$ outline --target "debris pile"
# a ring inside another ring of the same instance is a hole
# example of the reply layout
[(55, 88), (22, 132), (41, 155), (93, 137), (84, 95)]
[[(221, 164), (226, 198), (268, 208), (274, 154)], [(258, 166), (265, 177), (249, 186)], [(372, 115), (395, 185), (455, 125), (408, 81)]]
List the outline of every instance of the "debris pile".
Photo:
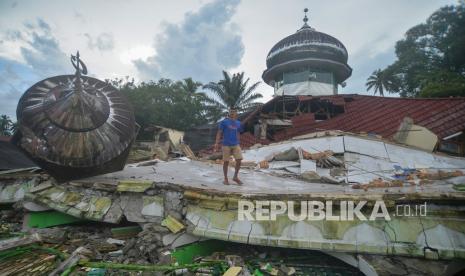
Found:
[(383, 179), (379, 178), (369, 182), (368, 184), (353, 184), (352, 187), (354, 189), (362, 189), (366, 191), (370, 188), (380, 188), (397, 187), (401, 187), (403, 186), (403, 182), (399, 180), (389, 181), (384, 181)]
[(464, 173), (463, 161), (458, 158), (439, 156), (420, 150), (413, 149), (375, 139), (345, 134), (338, 132), (331, 136), (317, 136), (310, 138), (302, 138), (264, 146), (258, 146), (244, 151), (244, 167), (282, 177), (291, 177), (313, 183), (340, 184), (347, 184), (356, 189), (399, 187), (406, 185), (422, 185), (460, 175)]
[(189, 146), (183, 143), (184, 132), (172, 129), (154, 125), (144, 128), (142, 135), (148, 137), (148, 139), (135, 142), (131, 149), (128, 160), (128, 163), (133, 163), (145, 161), (153, 159), (157, 159), (165, 161), (175, 157), (186, 156), (192, 159), (196, 158)]
[[(280, 216), (280, 226), (269, 230), (259, 223), (237, 221), (238, 201), (242, 199), (274, 198), (312, 200), (315, 195), (339, 199), (356, 198), (373, 195), (381, 197), (392, 195), (389, 199), (395, 199), (424, 188), (428, 189), (430, 197), (446, 195), (456, 200), (453, 194), (463, 188), (465, 163), (463, 159), (437, 155), (392, 144), (379, 140), (349, 135), (308, 138), (255, 147), (244, 151), (241, 174), (244, 186), (222, 185), (221, 156), (198, 160), (188, 148), (180, 146), (179, 157), (168, 157), (167, 161), (155, 159), (127, 165), (123, 171), (63, 183), (59, 183), (45, 174), (30, 169), (0, 173), (0, 203), (18, 208), (1, 211), (0, 244), (7, 244), (22, 238), (24, 243), (0, 248), (0, 256), (6, 265), (0, 268), (0, 274), (23, 267), (26, 274), (65, 273), (69, 272), (93, 275), (121, 275), (122, 270), (137, 274), (159, 272), (183, 275), (299, 275), (316, 274), (331, 271), (335, 273), (352, 271), (342, 264), (328, 264), (321, 260), (311, 261), (314, 255), (304, 250), (291, 258), (292, 252), (280, 249), (284, 256), (257, 245), (267, 245), (293, 248), (318, 249), (329, 244), (357, 252), (382, 254), (387, 251), (379, 243), (379, 228), (363, 223), (342, 228), (335, 224), (337, 237), (308, 222), (299, 224)], [(424, 240), (419, 232), (406, 242), (390, 241), (401, 250), (404, 244), (416, 249), (410, 254), (422, 254), (424, 245), (417, 242)], [(210, 241), (208, 253), (197, 248), (187, 259), (185, 251)], [(442, 256), (462, 249), (454, 244), (441, 251)], [(228, 247), (218, 248), (219, 240), (252, 244), (256, 246), (229, 243)], [(358, 246), (360, 230), (370, 247)], [(433, 217), (436, 227), (428, 230), (447, 229)], [(402, 227), (396, 234), (405, 233)], [(35, 254), (40, 259), (31, 259)], [(427, 237), (436, 237), (434, 233)]]
[(199, 269), (195, 275), (226, 275), (230, 276), (243, 275), (333, 275), (362, 275), (358, 270), (338, 260), (334, 259), (323, 253), (312, 251), (281, 249), (259, 246), (253, 246), (220, 242), (223, 247), (217, 247), (212, 249), (221, 249), (203, 257), (193, 258), (193, 262), (198, 264), (209, 263), (219, 263), (219, 265)]
[(9, 275), (15, 273), (33, 275), (81, 275), (85, 273), (89, 275), (120, 275), (125, 271), (132, 271), (140, 275), (144, 271), (172, 272), (176, 275), (307, 275), (313, 273), (340, 273), (345, 271), (345, 275), (361, 275), (356, 269), (338, 260), (319, 252), (251, 246), (210, 240), (179, 247), (175, 250), (164, 247), (162, 235), (154, 235), (152, 231), (168, 233), (168, 228), (160, 229), (156, 224), (145, 224), (143, 230), (135, 236), (124, 239), (118, 239), (112, 238), (113, 230), (107, 226), (100, 225), (86, 226), (67, 226), (32, 230), (33, 234), (25, 234), (19, 238), (0, 240), (0, 260), (3, 264), (0, 268), (0, 275)]

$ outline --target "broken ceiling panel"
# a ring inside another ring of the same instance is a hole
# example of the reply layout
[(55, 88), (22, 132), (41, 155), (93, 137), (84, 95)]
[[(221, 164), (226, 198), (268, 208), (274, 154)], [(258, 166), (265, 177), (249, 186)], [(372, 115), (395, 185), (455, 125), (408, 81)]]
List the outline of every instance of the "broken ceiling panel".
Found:
[(447, 169), (445, 168), (453, 169), (455, 168), (460, 169), (464, 169), (464, 159), (455, 157), (444, 156), (430, 153), (423, 150), (416, 149), (403, 146), (386, 143), (386, 149), (392, 162), (397, 163), (404, 168), (426, 168)]
[(394, 167), (395, 164), (385, 159), (378, 158), (370, 156), (357, 154), (356, 153), (346, 152), (344, 155), (347, 171), (347, 178), (349, 183), (367, 183), (373, 180), (379, 178), (393, 180), (392, 176), (395, 170)]
[(293, 147), (296, 148), (301, 148), (306, 151), (310, 153), (316, 153), (325, 151), (330, 150), (335, 153), (343, 153), (344, 151), (343, 136), (330, 136), (328, 137), (323, 137), (311, 139), (290, 141), (274, 144), (269, 145), (261, 148), (248, 150), (243, 153), (244, 160), (251, 161), (259, 162), (267, 159), (280, 152), (288, 150)]
[(352, 136), (344, 135), (344, 141), (345, 151), (357, 153), (371, 156), (383, 158), (388, 159), (388, 155), (385, 147), (383, 142), (378, 140), (374, 140), (362, 138)]

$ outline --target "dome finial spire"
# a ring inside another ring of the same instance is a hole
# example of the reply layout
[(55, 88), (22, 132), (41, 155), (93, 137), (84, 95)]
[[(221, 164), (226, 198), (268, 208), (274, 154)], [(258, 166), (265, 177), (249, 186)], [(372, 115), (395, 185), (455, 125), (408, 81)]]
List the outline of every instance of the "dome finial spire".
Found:
[(297, 32), (305, 30), (309, 30), (313, 31), (314, 30), (313, 28), (309, 26), (307, 22), (308, 22), (307, 12), (309, 11), (308, 8), (305, 8), (304, 11), (304, 16), (303, 21), (304, 23), (302, 27), (298, 30), (297, 31)]
[(305, 15), (303, 19), (304, 25), (304, 26), (307, 25), (308, 27), (307, 21), (308, 23), (307, 11), (308, 13), (308, 8), (306, 8), (305, 7), (304, 12)]

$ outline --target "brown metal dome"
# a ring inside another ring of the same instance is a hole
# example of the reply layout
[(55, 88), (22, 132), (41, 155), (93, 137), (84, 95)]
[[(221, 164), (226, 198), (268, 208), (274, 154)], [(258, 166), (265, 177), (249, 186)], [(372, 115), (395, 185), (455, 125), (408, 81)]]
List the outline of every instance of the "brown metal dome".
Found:
[(17, 109), (17, 117), (19, 126), (13, 142), (24, 151), (40, 166), (46, 170), (57, 179), (64, 180), (84, 177), (122, 169), (128, 154), (130, 146), (135, 138), (137, 130), (132, 108), (124, 96), (113, 86), (97, 79), (80, 75), (87, 71), (84, 65), (77, 55), (73, 60), (77, 70), (75, 75), (64, 75), (48, 78), (37, 83), (27, 90), (20, 100)]

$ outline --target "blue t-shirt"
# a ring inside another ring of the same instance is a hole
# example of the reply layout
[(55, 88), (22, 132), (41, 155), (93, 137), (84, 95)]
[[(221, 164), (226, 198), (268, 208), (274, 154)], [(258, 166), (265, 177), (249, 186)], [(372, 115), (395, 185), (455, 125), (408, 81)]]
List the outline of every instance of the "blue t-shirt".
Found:
[(226, 146), (234, 146), (239, 144), (239, 132), (241, 132), (243, 128), (242, 127), (241, 122), (238, 120), (233, 120), (229, 118), (227, 118), (220, 122), (219, 127), (223, 134), (223, 145)]

